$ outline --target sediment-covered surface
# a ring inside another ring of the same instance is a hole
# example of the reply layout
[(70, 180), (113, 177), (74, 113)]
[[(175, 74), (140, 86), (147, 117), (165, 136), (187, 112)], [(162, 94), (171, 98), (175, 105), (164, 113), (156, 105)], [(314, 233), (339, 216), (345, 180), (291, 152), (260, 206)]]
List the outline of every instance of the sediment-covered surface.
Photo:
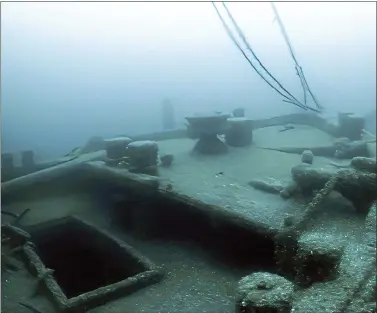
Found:
[[(109, 232), (114, 236), (132, 245), (157, 265), (164, 269), (166, 276), (161, 282), (138, 291), (128, 296), (91, 310), (92, 313), (143, 312), (234, 312), (237, 282), (244, 276), (254, 271), (276, 271), (273, 267), (267, 268), (257, 263), (244, 267), (212, 255), (194, 240), (167, 238), (140, 238), (112, 224), (109, 212), (114, 208), (105, 196), (100, 202), (100, 190), (96, 189), (95, 197), (90, 191), (92, 187), (99, 188), (95, 181), (100, 177), (110, 179), (116, 176), (120, 186), (124, 170), (112, 169), (108, 172), (102, 163), (90, 163), (73, 172), (73, 182), (64, 177), (59, 184), (59, 177), (47, 182), (42, 179), (39, 186), (34, 184), (26, 185), (15, 198), (3, 205), (2, 209), (20, 214), (26, 207), (31, 209), (23, 218), (19, 225), (31, 225), (68, 215), (75, 215)], [(291, 181), (291, 168), (300, 163), (300, 156), (261, 149), (257, 147), (324, 145), (333, 143), (333, 139), (323, 132), (304, 126), (280, 133), (278, 126), (254, 131), (254, 145), (246, 148), (230, 148), (228, 154), (220, 156), (195, 156), (190, 153), (196, 141), (188, 139), (174, 139), (159, 142), (160, 153), (174, 154), (174, 162), (170, 168), (160, 168), (160, 188), (171, 188), (175, 192), (218, 206), (224, 212), (259, 225), (268, 232), (274, 233), (280, 229), (287, 212), (298, 217), (304, 210), (307, 203), (281, 199), (279, 195), (264, 193), (249, 186), (248, 181), (255, 179), (269, 179), (284, 183)], [(372, 276), (368, 276), (368, 266), (374, 262), (372, 251), (376, 247), (365, 244), (364, 216), (357, 215), (352, 209), (332, 210), (331, 201), (312, 222), (307, 231), (320, 234), (325, 238), (337, 238), (341, 244), (345, 244), (345, 253), (340, 261), (341, 277), (325, 283), (314, 284), (296, 294), (293, 303), (294, 312), (342, 312), (337, 309), (354, 305), (346, 312), (370, 312), (371, 301), (364, 300), (368, 297), (368, 284), (373, 286)], [(27, 309), (18, 302), (30, 303), (42, 313), (56, 312), (49, 301), (40, 294), (34, 295), (36, 279), (24, 268), (14, 273), (3, 273), (2, 281), (3, 295), (2, 312), (27, 313)], [(330, 164), (334, 160), (315, 156), (313, 165), (337, 170)], [(74, 164), (101, 159), (101, 152), (95, 156), (75, 159)], [(346, 302), (352, 295), (356, 297), (359, 305)], [(13, 221), (11, 217), (4, 217), (2, 223)], [(94, 175), (86, 175), (88, 168), (93, 170)], [(118, 192), (117, 197), (127, 196)], [(198, 226), (192, 222), (193, 230)], [(145, 193), (144, 202), (149, 197)], [(250, 246), (245, 242), (245, 250)]]

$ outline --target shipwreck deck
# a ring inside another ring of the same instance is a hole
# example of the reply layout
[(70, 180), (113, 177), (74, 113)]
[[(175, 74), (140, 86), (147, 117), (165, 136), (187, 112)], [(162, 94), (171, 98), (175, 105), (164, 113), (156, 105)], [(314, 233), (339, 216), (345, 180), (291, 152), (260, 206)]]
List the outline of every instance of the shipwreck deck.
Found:
[[(259, 147), (310, 146), (323, 146), (331, 144), (334, 140), (331, 136), (317, 129), (306, 126), (298, 126), (294, 129), (286, 132), (278, 132), (282, 128), (277, 126), (256, 130), (254, 134), (254, 143), (251, 147), (239, 148), (230, 148), (228, 154), (217, 156), (193, 156), (191, 150), (195, 141), (188, 139), (180, 139), (161, 141), (159, 145), (161, 153), (172, 153), (175, 158), (173, 166), (167, 169), (161, 168), (160, 172), (161, 178), (166, 178), (176, 192), (195, 198), (207, 203), (220, 206), (227, 211), (275, 230), (279, 229), (287, 213), (299, 215), (305, 207), (292, 200), (284, 200), (278, 195), (269, 194), (255, 189), (249, 186), (248, 182), (253, 179), (272, 180), (283, 183), (291, 181), (291, 168), (300, 163), (300, 156), (296, 155), (263, 149)], [(351, 231), (360, 227), (360, 221), (355, 220), (353, 215), (351, 220), (347, 214), (336, 214), (340, 212), (328, 212), (329, 214), (334, 213), (331, 219), (331, 225), (324, 225), (322, 221), (318, 226), (333, 228), (338, 218), (340, 222), (336, 227), (347, 228)], [(315, 157), (314, 166), (334, 168), (329, 164), (335, 160), (324, 157)], [(356, 222), (355, 229), (351, 224)], [(346, 164), (350, 161), (342, 161)]]
[[(108, 212), (112, 207), (106, 207), (107, 199), (102, 202), (100, 197), (102, 184), (95, 197), (86, 188), (78, 189), (82, 186), (99, 188), (95, 182), (108, 168), (101, 162), (89, 162), (86, 167), (81, 165), (86, 162), (101, 159), (101, 152), (85, 155), (67, 163), (78, 165), (70, 173), (58, 176), (47, 182), (42, 180), (37, 184), (25, 185), (16, 198), (4, 204), (2, 208), (20, 214), (27, 206), (31, 211), (22, 219), (22, 226), (26, 227), (70, 215), (74, 215), (102, 229), (106, 230), (119, 239), (123, 239), (164, 269), (167, 275), (161, 282), (109, 303), (90, 310), (90, 313), (113, 313), (124, 312), (135, 313), (148, 312), (171, 313), (186, 312), (206, 312), (229, 313), (234, 312), (234, 298), (237, 281), (243, 276), (249, 274), (252, 268), (238, 268), (229, 264), (224, 264), (208, 257), (203, 247), (199, 247), (192, 242), (176, 240), (164, 240), (160, 238), (144, 240), (125, 233), (111, 223)], [(166, 153), (175, 155), (173, 165), (169, 168), (160, 168), (160, 193), (163, 195), (171, 191), (179, 197), (189, 197), (203, 204), (208, 214), (212, 207), (205, 204), (213, 205), (214, 213), (247, 227), (254, 228), (268, 237), (278, 232), (287, 213), (299, 216), (305, 208), (305, 203), (298, 203), (293, 200), (284, 200), (279, 196), (256, 190), (249, 186), (248, 182), (253, 179), (272, 179), (282, 182), (291, 181), (290, 169), (300, 163), (300, 156), (267, 150), (259, 147), (328, 145), (334, 140), (330, 135), (308, 126), (298, 126), (292, 130), (279, 133), (280, 127), (274, 126), (254, 131), (254, 144), (246, 148), (231, 148), (227, 154), (218, 156), (196, 156), (192, 154), (193, 140), (187, 139), (171, 139), (158, 142), (161, 155)], [(5, 297), (2, 304), (5, 312), (23, 313), (27, 311), (17, 303), (24, 300), (32, 304), (44, 313), (55, 313), (56, 309), (43, 296), (31, 297), (31, 291), (34, 287), (33, 277), (25, 270), (11, 276), (7, 272), (3, 278), (3, 293)], [(342, 212), (328, 210), (314, 220), (309, 231), (319, 231), (335, 236), (359, 246), (364, 230), (364, 219), (353, 212)], [(333, 160), (322, 157), (315, 157), (314, 165), (327, 168)], [(121, 181), (129, 171), (113, 168), (109, 170)], [(305, 301), (311, 301), (316, 291), (311, 290), (302, 296)], [(317, 290), (325, 293), (334, 287), (330, 285)], [(343, 301), (345, 296), (341, 291), (338, 296), (338, 301)], [(154, 185), (148, 181), (145, 185), (154, 190)], [(199, 226), (194, 222), (188, 228), (194, 229)], [(88, 167), (93, 171), (91, 175), (86, 175)], [(156, 215), (161, 209), (156, 202)], [(145, 192), (144, 197), (154, 197)], [(3, 221), (12, 221), (7, 216)], [(245, 250), (249, 243), (245, 242)], [(64, 164), (59, 167), (69, 167)], [(153, 207), (153, 200), (149, 205)], [(201, 209), (199, 204), (196, 209)]]

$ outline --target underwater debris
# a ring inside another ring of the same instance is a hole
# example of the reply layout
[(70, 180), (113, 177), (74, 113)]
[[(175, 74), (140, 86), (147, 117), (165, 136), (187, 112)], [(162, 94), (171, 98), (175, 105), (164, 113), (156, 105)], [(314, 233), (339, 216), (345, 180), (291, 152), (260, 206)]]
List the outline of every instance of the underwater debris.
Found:
[[(363, 214), (368, 213), (371, 205), (376, 199), (377, 196), (375, 192), (377, 186), (376, 175), (375, 173), (369, 173), (350, 171), (340, 171), (335, 174), (324, 173), (321, 178), (317, 176), (315, 179), (316, 190), (320, 190), (315, 196), (307, 207), (299, 222), (295, 226), (296, 230), (300, 230), (305, 229), (306, 226), (315, 212), (319, 209), (319, 206), (327, 195), (334, 190), (340, 192), (346, 199), (350, 200), (358, 212)], [(302, 181), (303, 175), (297, 175), (297, 172), (294, 178), (302, 191), (303, 186), (299, 183)], [(308, 188), (312, 188), (305, 177), (305, 180), (303, 184), (305, 189)], [(308, 173), (313, 177), (313, 171), (308, 172), (304, 170), (301, 174)], [(325, 182), (323, 181), (327, 180), (325, 184), (320, 188), (318, 188), (319, 184)], [(301, 171), (296, 168), (295, 171)], [(319, 173), (318, 170), (316, 176)]]
[(301, 155), (304, 151), (311, 150), (314, 155), (319, 156), (330, 157), (334, 157), (335, 151), (336, 153), (336, 148), (332, 145), (328, 145), (330, 146), (314, 147), (290, 147), (272, 148), (259, 146), (257, 147), (263, 149), (268, 150), (275, 151), (292, 154), (299, 154)]
[[(308, 208), (313, 207), (317, 207), (327, 196), (325, 207), (330, 207), (333, 209), (339, 209), (343, 211), (355, 211), (360, 214), (366, 214), (371, 204), (377, 197), (375, 191), (377, 187), (376, 174), (376, 161), (372, 159), (356, 158), (354, 162), (357, 165), (353, 168), (347, 166), (349, 169), (337, 170), (329, 168), (314, 167), (309, 164), (302, 163), (291, 168), (292, 181), (281, 188), (280, 195), (284, 200), (295, 196), (300, 197), (309, 197), (316, 194)], [(272, 184), (263, 184), (263, 188), (271, 192), (275, 193)], [(259, 187), (260, 182), (252, 182), (251, 185), (255, 185)]]
[(258, 148), (286, 153), (295, 154), (301, 154), (308, 150), (312, 151), (313, 155), (332, 158), (345, 159), (351, 159), (354, 157), (369, 157), (368, 142), (364, 141), (355, 141), (351, 142), (346, 138), (340, 138), (331, 145), (324, 146), (302, 147), (291, 147), (271, 148), (258, 146)]
[[(288, 274), (292, 274), (291, 269), (297, 265), (295, 256), (299, 248), (299, 239), (301, 235), (305, 233), (312, 220), (313, 216), (321, 209), (321, 205), (327, 196), (335, 190), (338, 191), (347, 198), (354, 204), (355, 208), (364, 213), (371, 209), (371, 204), (375, 202), (376, 198), (375, 190), (376, 188), (376, 174), (358, 172), (340, 171), (330, 177), (330, 178), (306, 207), (304, 213), (300, 216), (293, 219), (280, 230), (275, 237), (276, 248), (275, 251), (276, 261), (281, 272)], [(309, 281), (305, 278), (303, 283), (316, 280), (311, 273)], [(327, 272), (332, 278), (333, 270)], [(297, 183), (297, 188), (300, 189), (299, 183)], [(335, 262), (329, 263), (335, 266)], [(369, 188), (368, 192), (364, 191)], [(327, 240), (321, 240), (326, 242)]]
[(299, 185), (302, 190), (319, 190), (323, 188), (323, 187), (330, 178), (338, 172), (333, 169), (329, 168), (317, 167), (312, 166), (309, 164), (302, 163), (292, 167), (291, 170), (292, 179)]
[(253, 180), (247, 183), (252, 187), (255, 188), (255, 189), (274, 194), (278, 194), (282, 192), (284, 188), (282, 184), (274, 179), (269, 181), (265, 180)]
[(343, 170), (335, 172), (324, 168), (314, 168), (309, 165), (302, 164), (292, 168), (292, 178), (297, 184), (303, 194), (310, 194), (317, 190), (321, 190), (313, 200), (317, 205), (330, 191), (334, 189), (338, 191), (346, 198), (351, 201), (359, 213), (366, 213), (370, 205), (377, 198), (375, 190), (377, 188), (376, 173), (370, 173), (352, 170)]

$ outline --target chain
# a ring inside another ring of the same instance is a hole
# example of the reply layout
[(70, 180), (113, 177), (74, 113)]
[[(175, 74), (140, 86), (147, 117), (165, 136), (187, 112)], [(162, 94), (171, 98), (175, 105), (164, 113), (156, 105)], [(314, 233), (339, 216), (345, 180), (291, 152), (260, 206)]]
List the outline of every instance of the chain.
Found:
[(334, 175), (328, 180), (324, 186), (315, 196), (311, 202), (307, 205), (305, 210), (301, 218), (295, 226), (299, 229), (306, 224), (306, 222), (311, 215), (315, 210), (322, 202), (328, 194), (336, 188), (338, 183), (342, 180), (345, 180), (349, 178), (360, 180), (364, 178), (368, 178), (372, 181), (376, 182), (376, 173), (368, 173), (356, 171), (350, 171), (346, 170), (344, 171), (340, 171)]

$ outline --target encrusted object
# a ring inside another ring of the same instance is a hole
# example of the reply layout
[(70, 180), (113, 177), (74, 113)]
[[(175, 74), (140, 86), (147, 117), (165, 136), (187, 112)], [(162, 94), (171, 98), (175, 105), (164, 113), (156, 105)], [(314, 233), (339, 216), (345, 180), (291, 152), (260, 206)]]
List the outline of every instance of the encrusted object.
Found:
[(2, 226), (2, 238), (1, 265), (2, 271), (16, 271), (20, 270), (22, 266), (21, 263), (15, 256), (16, 253), (22, 252), (23, 247), (27, 242), (30, 237), (30, 235), (24, 231), (16, 227), (8, 224)]
[[(305, 227), (307, 222), (311, 219), (312, 215), (322, 202), (327, 195), (333, 190), (339, 190), (344, 193), (345, 192), (352, 193), (357, 193), (358, 191), (345, 186), (344, 181), (351, 180), (356, 183), (362, 181), (364, 182), (363, 186), (368, 186), (371, 192), (369, 196), (376, 198), (377, 194), (372, 190), (376, 190), (377, 178), (375, 173), (369, 173), (357, 171), (351, 171), (345, 170), (339, 172), (331, 177), (325, 184), (323, 188), (317, 193), (313, 199), (307, 206), (302, 216), (299, 221), (295, 226), (297, 230), (303, 230)], [(353, 196), (347, 193), (346, 198), (351, 198), (350, 200), (359, 198), (357, 195)], [(367, 210), (369, 210), (370, 205), (374, 202), (370, 199), (367, 205)], [(363, 198), (364, 201), (368, 202), (368, 199)], [(368, 191), (365, 187), (364, 192)], [(363, 207), (358, 209), (364, 209)], [(364, 207), (364, 204), (361, 205)]]
[(27, 244), (23, 245), (23, 251), (27, 258), (32, 272), (36, 275), (37, 279), (35, 292), (38, 293), (44, 289), (47, 295), (61, 312), (84, 312), (89, 309), (103, 304), (112, 299), (132, 293), (142, 288), (155, 283), (162, 279), (163, 275), (160, 269), (130, 246), (116, 239), (109, 234), (75, 217), (67, 217), (31, 226), (30, 231), (34, 244)]
[[(299, 236), (305, 231), (308, 224), (312, 219), (313, 216), (320, 207), (320, 205), (327, 195), (333, 190), (340, 190), (352, 193), (358, 192), (350, 188), (344, 188), (344, 181), (349, 179), (356, 183), (363, 180), (363, 186), (366, 185), (370, 189), (369, 196), (376, 198), (376, 193), (371, 191), (376, 190), (376, 174), (358, 171), (352, 171), (346, 170), (344, 171), (340, 171), (329, 179), (321, 190), (317, 193), (313, 199), (307, 206), (303, 214), (293, 224), (289, 223), (276, 235), (275, 240), (276, 243), (275, 254), (276, 261), (280, 270), (286, 274), (296, 276), (292, 271), (296, 264), (295, 257), (297, 253)], [(365, 204), (367, 211), (372, 204), (364, 199), (364, 201), (370, 205)]]
[(326, 233), (310, 232), (302, 235), (299, 239), (297, 253), (295, 257), (295, 269), (296, 273), (295, 282), (300, 285), (306, 287), (316, 282), (323, 282), (335, 279), (337, 276), (337, 270), (344, 248), (345, 242), (339, 242), (338, 237)]
[(293, 295), (294, 293), (294, 284), (279, 275), (263, 272), (257, 272), (242, 278), (239, 283), (236, 293), (236, 312), (239, 313), (247, 312), (260, 313), (287, 313), (291, 312)]
[(308, 164), (312, 164), (314, 159), (314, 156), (311, 150), (305, 150), (301, 155), (301, 162)]

